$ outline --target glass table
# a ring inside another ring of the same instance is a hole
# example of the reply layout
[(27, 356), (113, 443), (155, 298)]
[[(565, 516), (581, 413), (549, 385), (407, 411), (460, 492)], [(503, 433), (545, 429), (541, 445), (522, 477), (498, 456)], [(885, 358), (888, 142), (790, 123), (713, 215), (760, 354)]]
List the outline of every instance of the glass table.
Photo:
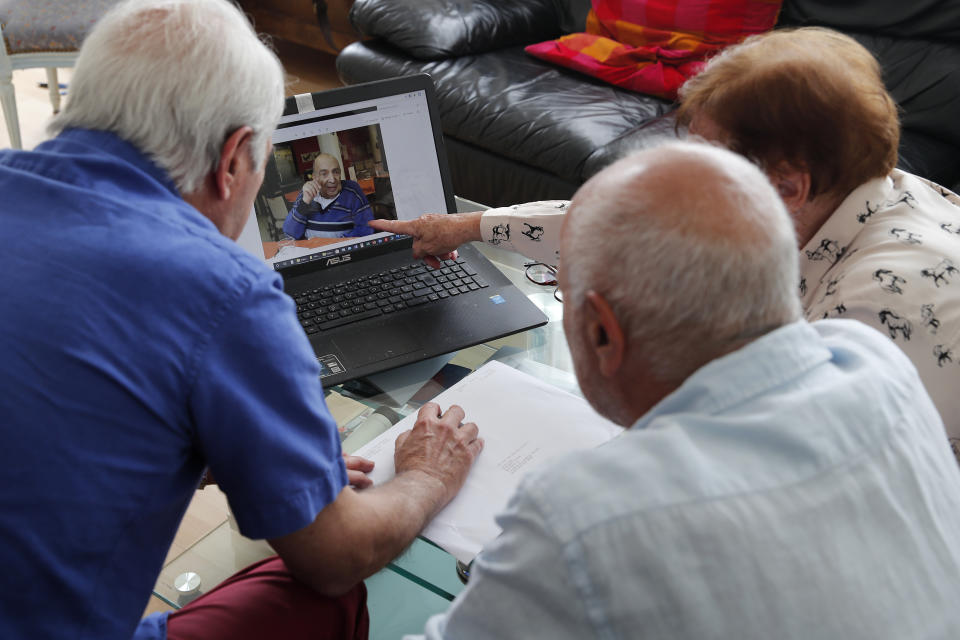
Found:
[[(480, 243), (476, 246), (548, 317), (548, 324), (522, 333), (478, 345), (428, 361), (394, 370), (390, 378), (415, 391), (416, 400), (400, 397), (394, 392), (364, 396), (350, 383), (326, 390), (326, 401), (337, 421), (345, 453), (351, 453), (390, 426), (384, 420), (367, 422), (368, 417), (383, 407), (389, 408), (387, 415), (406, 416), (443, 390), (444, 386), (432, 380), (439, 369), (460, 375), (494, 359), (579, 395), (570, 356), (562, 329), (562, 305), (554, 298), (554, 287), (534, 284), (525, 277), (525, 257)], [(240, 534), (222, 495), (214, 490), (199, 491), (194, 501), (205, 499), (208, 503), (203, 511), (207, 526), (199, 526), (192, 537), (181, 529), (154, 588), (154, 595), (175, 608), (179, 608), (246, 566), (274, 553), (266, 542), (247, 539)], [(443, 611), (464, 586), (457, 574), (455, 559), (425, 539), (419, 538), (383, 570), (367, 580), (372, 638), (422, 632), (424, 622), (429, 615)], [(198, 591), (185, 596), (175, 585), (176, 579), (186, 573), (197, 573), (202, 584)], [(458, 199), (459, 211), (481, 210), (481, 205)], [(369, 428), (377, 421), (383, 426)]]

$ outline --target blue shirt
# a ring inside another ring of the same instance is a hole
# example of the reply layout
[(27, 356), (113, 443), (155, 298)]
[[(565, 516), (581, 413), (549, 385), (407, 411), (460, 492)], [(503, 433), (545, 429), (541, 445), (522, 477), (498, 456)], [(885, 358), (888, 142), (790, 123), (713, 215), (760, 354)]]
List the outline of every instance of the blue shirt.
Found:
[(345, 487), (346, 477), (335, 424), (324, 405), (317, 364), (278, 276), (221, 234), (209, 220), (183, 201), (166, 175), (129, 144), (105, 132), (69, 130), (31, 152), (0, 151), (1, 232), (0, 237), (0, 296), (4, 307), (0, 319), (0, 567), (0, 638), (131, 638), (176, 529), (206, 465), (228, 497), (242, 533), (255, 539), (282, 536), (306, 526)]
[(341, 183), (341, 191), (325, 209), (317, 197), (308, 204), (304, 204), (302, 190), (285, 220), (283, 227), (284, 233), (296, 239), (307, 237), (358, 237), (373, 234), (374, 230), (367, 224), (373, 217), (372, 208), (358, 183), (344, 179)]
[(479, 638), (811, 639), (960, 638), (960, 472), (945, 441), (943, 426), (911, 363), (893, 343), (872, 329), (852, 321), (799, 322), (779, 329), (701, 368), (627, 431), (598, 449), (577, 454), (526, 479), (499, 520), (504, 533), (476, 557), (470, 582), (447, 613), (427, 622), (428, 637)]

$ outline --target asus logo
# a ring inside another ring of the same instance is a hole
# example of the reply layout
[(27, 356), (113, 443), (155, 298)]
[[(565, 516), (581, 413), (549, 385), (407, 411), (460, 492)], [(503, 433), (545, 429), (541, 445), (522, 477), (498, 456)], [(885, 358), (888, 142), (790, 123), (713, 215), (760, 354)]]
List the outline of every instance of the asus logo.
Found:
[(350, 261), (352, 256), (348, 254), (337, 257), (330, 258), (326, 261), (325, 266), (330, 266), (335, 265), (341, 263)]

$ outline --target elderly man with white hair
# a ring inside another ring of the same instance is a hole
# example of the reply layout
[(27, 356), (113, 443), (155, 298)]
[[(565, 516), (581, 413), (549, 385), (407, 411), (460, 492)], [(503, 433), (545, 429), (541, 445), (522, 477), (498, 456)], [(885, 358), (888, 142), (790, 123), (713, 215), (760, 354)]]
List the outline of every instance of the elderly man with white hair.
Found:
[(283, 224), (283, 233), (295, 239), (324, 237), (329, 238), (354, 237), (369, 235), (374, 232), (367, 224), (373, 217), (372, 209), (360, 185), (352, 180), (343, 180), (340, 161), (329, 153), (320, 153), (314, 158), (312, 179), (304, 184)]
[(572, 455), (526, 478), (499, 519), (503, 534), (476, 557), (469, 584), (446, 613), (428, 621), (429, 638), (783, 638), (944, 638), (960, 636), (960, 552), (953, 542), (960, 528), (960, 471), (943, 443), (944, 427), (913, 366), (897, 347), (874, 329), (850, 320), (804, 321), (796, 292), (797, 250), (792, 222), (775, 190), (754, 165), (732, 152), (701, 144), (680, 143), (624, 158), (590, 180), (575, 194), (561, 234), (563, 322), (581, 389), (594, 408), (627, 430), (600, 448)]
[[(362, 581), (403, 550), (431, 516), (456, 493), (482, 444), (460, 409), (425, 406), (414, 429), (398, 440), (396, 480), (358, 493), (347, 485), (369, 486), (370, 461), (342, 458), (336, 425), (324, 403), (318, 365), (278, 275), (234, 243), (249, 216), (283, 103), (283, 69), (235, 6), (223, 0), (132, 0), (116, 5), (91, 32), (80, 53), (65, 109), (51, 124), (56, 137), (31, 152), (0, 151), (3, 232), (0, 236), (0, 301), (0, 434), (0, 638), (350, 638), (367, 636), (368, 621)], [(268, 540), (280, 555), (251, 566), (175, 613), (140, 619), (175, 532), (206, 466), (226, 494), (242, 534)]]

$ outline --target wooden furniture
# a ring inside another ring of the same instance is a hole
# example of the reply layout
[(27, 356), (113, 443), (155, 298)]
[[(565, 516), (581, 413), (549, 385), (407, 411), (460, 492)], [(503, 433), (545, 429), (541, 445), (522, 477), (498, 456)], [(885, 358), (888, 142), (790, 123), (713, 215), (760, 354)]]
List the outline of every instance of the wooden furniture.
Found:
[(361, 38), (360, 34), (352, 27), (348, 15), (354, 0), (239, 0), (239, 4), (251, 18), (257, 31), (329, 53), (335, 54), (348, 44)]

